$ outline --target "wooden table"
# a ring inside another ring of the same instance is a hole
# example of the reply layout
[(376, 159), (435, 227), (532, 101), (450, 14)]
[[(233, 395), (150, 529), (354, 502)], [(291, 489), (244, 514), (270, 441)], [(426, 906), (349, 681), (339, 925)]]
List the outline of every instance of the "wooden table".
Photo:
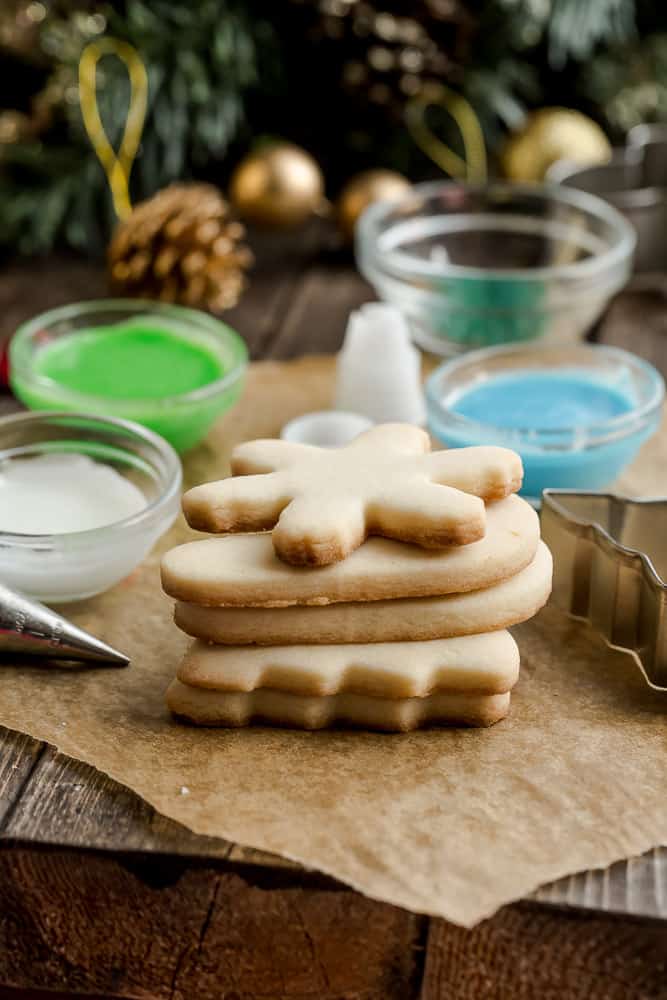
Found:
[[(0, 729), (0, 997), (50, 997), (55, 990), (70, 996), (260, 1000), (291, 998), (378, 1000), (469, 1000), (667, 998), (667, 850), (659, 850), (601, 872), (587, 872), (542, 888), (533, 899), (508, 907), (471, 932), (362, 897), (344, 886), (278, 858), (218, 840), (199, 837), (160, 816), (135, 795), (94, 770), (26, 736)], [(322, 247), (322, 233), (315, 228), (288, 247), (267, 239), (245, 298), (227, 317), (247, 339), (254, 358), (288, 358), (304, 353), (332, 352), (339, 347), (349, 310), (371, 297), (369, 289), (353, 271), (350, 257)], [(0, 274), (0, 338), (25, 318), (53, 305), (105, 295), (104, 274), (97, 264), (61, 258), (8, 266)], [(667, 302), (658, 286), (626, 293), (615, 302), (597, 334), (602, 341), (629, 347), (667, 371)], [(0, 397), (0, 409), (14, 406), (9, 396)]]

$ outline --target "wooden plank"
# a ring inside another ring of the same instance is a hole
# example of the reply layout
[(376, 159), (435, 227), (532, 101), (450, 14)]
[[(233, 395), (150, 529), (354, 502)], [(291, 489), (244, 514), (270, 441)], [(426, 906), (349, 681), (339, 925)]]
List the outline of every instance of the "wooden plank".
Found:
[(294, 289), (298, 282), (297, 276), (293, 276), (293, 280), (284, 280), (269, 272), (263, 272), (250, 277), (251, 285), (237, 306), (224, 314), (221, 319), (239, 332), (245, 338), (252, 361), (261, 358), (266, 352), (266, 345), (275, 337), (283, 316), (289, 307)]
[(105, 297), (108, 293), (106, 277), (103, 264), (98, 261), (83, 258), (50, 256), (15, 262), (4, 268), (0, 280), (0, 343), (15, 331), (20, 324), (43, 311), (74, 302)]
[(252, 360), (268, 357), (271, 346), (278, 336), (291, 303), (308, 269), (316, 259), (326, 238), (326, 231), (318, 219), (297, 232), (263, 232), (251, 229), (248, 238), (256, 258), (255, 263), (248, 273), (248, 286), (237, 306), (223, 314), (222, 319), (240, 332), (247, 342)]
[(128, 868), (109, 856), (87, 855), (85, 865), (77, 852), (8, 849), (0, 854), (0, 981), (16, 989), (58, 989), (70, 995), (95, 993), (116, 997), (217, 997), (235, 994), (250, 1000), (311, 997), (321, 1000), (336, 997), (469, 1000), (528, 1000), (562, 996), (572, 1000), (619, 1000), (637, 996), (665, 1000), (664, 961), (667, 931), (663, 926), (510, 906), (470, 932), (437, 919), (430, 922), (425, 970), (420, 991), (425, 920), (343, 890), (267, 889), (251, 880), (212, 867), (186, 868), (153, 862)]
[(598, 342), (628, 350), (649, 361), (667, 377), (667, 277), (637, 279), (629, 289), (614, 300), (598, 331)]
[(507, 907), (469, 932), (440, 920), (432, 920), (429, 931), (423, 987), (420, 1000), (555, 1000), (562, 997), (568, 1000), (667, 1000), (667, 980), (665, 976), (665, 957), (667, 953), (667, 926), (658, 923), (620, 921), (605, 915), (594, 916), (567, 912), (555, 912), (526, 905)]
[(24, 734), (15, 733), (0, 726), (0, 830), (11, 817), (11, 813), (40, 757), (44, 745)]
[[(0, 986), (0, 1000), (55, 1000), (63, 995), (60, 991), (46, 990), (26, 990), (19, 988), (13, 988), (5, 986)], [(116, 993), (112, 994), (107, 993), (103, 996), (99, 994), (82, 993), (77, 991), (75, 995), (70, 992), (69, 996), (76, 997), (76, 1000), (135, 1000), (127, 994), (121, 995)]]
[(268, 349), (268, 356), (274, 358), (291, 358), (303, 354), (336, 352), (341, 346), (348, 317), (351, 310), (374, 297), (371, 289), (363, 279), (349, 268), (349, 261), (328, 268), (318, 265), (311, 268), (304, 276), (293, 298), (280, 330)]
[(71, 996), (81, 993), (110, 995), (114, 997), (171, 998), (273, 1000), (362, 998), (366, 1000), (410, 1000), (418, 995), (423, 957), (424, 919), (345, 890), (268, 890), (245, 878), (210, 867), (166, 871), (164, 881), (127, 868), (108, 855), (89, 855), (83, 865), (77, 852), (8, 849), (0, 853), (0, 982), (16, 989), (57, 989)]
[(18, 411), (22, 408), (16, 399), (12, 395), (6, 394), (0, 394), (0, 417), (2, 417)]
[(2, 839), (28, 841), (59, 845), (66, 844), (95, 849), (133, 851), (157, 851), (168, 854), (204, 856), (208, 858), (226, 858), (232, 845), (221, 839), (197, 836), (179, 824), (157, 813), (135, 793), (111, 780), (108, 776), (84, 763), (60, 754), (52, 746), (45, 746), (23, 787), (20, 800), (0, 828)]

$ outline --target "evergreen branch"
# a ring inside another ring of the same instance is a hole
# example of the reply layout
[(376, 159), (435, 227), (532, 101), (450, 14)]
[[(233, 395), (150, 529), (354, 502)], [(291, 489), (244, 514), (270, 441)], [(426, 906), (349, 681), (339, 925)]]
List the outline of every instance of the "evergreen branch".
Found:
[[(271, 27), (245, 0), (189, 0), (188, 4), (162, 0), (126, 0), (97, 8), (105, 16), (109, 33), (132, 43), (143, 56), (149, 78), (148, 110), (140, 150), (130, 181), (134, 201), (145, 199), (173, 180), (189, 178), (214, 159), (222, 160), (245, 126), (247, 100), (254, 89), (270, 88), (277, 61), (271, 57), (275, 44)], [(58, 238), (79, 249), (102, 248), (113, 224), (106, 179), (86, 136), (78, 103), (67, 102), (68, 93), (76, 92), (78, 61), (91, 36), (77, 12), (85, 9), (89, 0), (74, 0), (74, 4), (55, 8), (42, 28), (42, 49), (51, 60), (51, 81), (63, 95), (51, 134), (44, 135), (44, 144), (16, 144), (4, 158), (0, 187), (0, 241), (25, 253), (46, 251)], [(114, 58), (105, 58), (98, 70), (98, 106), (111, 144), (117, 147), (124, 130), (129, 99), (129, 86), (125, 67)]]
[(569, 58), (582, 61), (588, 58), (599, 44), (614, 45), (626, 43), (635, 38), (635, 0), (560, 0), (553, 0), (552, 10), (547, 29), (550, 63), (555, 68), (562, 68)]

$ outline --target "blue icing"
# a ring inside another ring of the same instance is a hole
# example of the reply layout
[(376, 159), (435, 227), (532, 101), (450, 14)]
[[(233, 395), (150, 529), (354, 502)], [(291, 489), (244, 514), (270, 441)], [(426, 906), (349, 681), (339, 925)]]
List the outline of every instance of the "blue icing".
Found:
[(468, 426), (430, 415), (430, 430), (443, 442), (454, 447), (483, 444), (497, 444), (514, 448), (522, 457), (525, 473), (522, 494), (538, 498), (544, 488), (601, 489), (613, 481), (633, 458), (643, 441), (655, 431), (657, 419), (643, 423), (624, 435), (613, 440), (587, 442), (586, 429), (600, 426), (635, 409), (636, 404), (630, 377), (611, 383), (589, 370), (572, 368), (550, 371), (520, 370), (492, 377), (472, 386), (446, 403), (450, 411), (476, 422)]
[(584, 372), (567, 371), (561, 372), (520, 372), (494, 377), (471, 388), (449, 406), (453, 411), (476, 421), (507, 429), (530, 429), (536, 431), (568, 430), (603, 423), (633, 409), (634, 403), (626, 390), (590, 378)]

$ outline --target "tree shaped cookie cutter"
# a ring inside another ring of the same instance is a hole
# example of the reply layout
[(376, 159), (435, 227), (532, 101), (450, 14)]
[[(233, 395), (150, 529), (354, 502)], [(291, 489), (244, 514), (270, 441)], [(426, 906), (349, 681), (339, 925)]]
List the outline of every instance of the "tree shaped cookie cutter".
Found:
[(589, 622), (610, 646), (632, 654), (650, 687), (659, 691), (667, 691), (667, 507), (667, 499), (641, 500), (625, 499), (611, 494), (550, 489), (544, 491), (541, 515), (542, 536), (554, 555), (553, 600), (575, 618)]

